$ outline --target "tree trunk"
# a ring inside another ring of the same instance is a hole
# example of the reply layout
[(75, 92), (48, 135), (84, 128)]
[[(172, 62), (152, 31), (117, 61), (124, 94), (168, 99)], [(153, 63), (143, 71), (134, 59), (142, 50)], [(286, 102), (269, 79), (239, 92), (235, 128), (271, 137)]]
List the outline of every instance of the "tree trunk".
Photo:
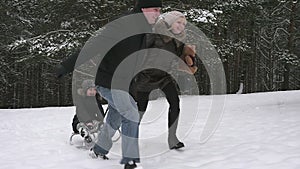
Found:
[[(295, 19), (296, 7), (297, 3), (294, 3), (293, 0), (290, 0), (291, 6), (290, 20), (288, 30), (289, 33), (288, 42), (287, 46), (290, 54), (293, 53), (293, 47), (294, 39), (295, 33), (294, 35), (295, 29)], [(289, 86), (290, 72), (290, 67), (289, 63), (285, 63), (284, 68), (284, 80), (282, 89), (285, 90), (289, 90)]]

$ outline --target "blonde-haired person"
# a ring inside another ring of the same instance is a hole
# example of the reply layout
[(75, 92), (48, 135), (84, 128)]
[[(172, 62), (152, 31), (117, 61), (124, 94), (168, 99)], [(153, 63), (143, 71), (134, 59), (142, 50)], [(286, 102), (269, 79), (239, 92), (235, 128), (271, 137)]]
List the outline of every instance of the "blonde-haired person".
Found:
[[(150, 92), (155, 89), (161, 89), (164, 93), (169, 104), (168, 121), (168, 144), (170, 149), (178, 149), (184, 147), (184, 144), (177, 138), (176, 134), (180, 109), (177, 85), (175, 81), (169, 73), (165, 71), (149, 67), (137, 74), (133, 86), (140, 115), (142, 117), (146, 110), (148, 104)], [(195, 56), (195, 50), (192, 46), (186, 45), (182, 42), (186, 36), (185, 27), (187, 23), (186, 19), (183, 13), (176, 11), (172, 11), (162, 15), (153, 28), (155, 34), (150, 34), (147, 36), (146, 43), (147, 48), (157, 48), (166, 50), (172, 55), (176, 55), (182, 59), (190, 69), (188, 72), (195, 73), (197, 69), (193, 61)], [(165, 57), (166, 53), (154, 52), (149, 52), (145, 57), (143, 66), (152, 65), (159, 67), (166, 67), (170, 66), (170, 71), (172, 68), (169, 57)]]

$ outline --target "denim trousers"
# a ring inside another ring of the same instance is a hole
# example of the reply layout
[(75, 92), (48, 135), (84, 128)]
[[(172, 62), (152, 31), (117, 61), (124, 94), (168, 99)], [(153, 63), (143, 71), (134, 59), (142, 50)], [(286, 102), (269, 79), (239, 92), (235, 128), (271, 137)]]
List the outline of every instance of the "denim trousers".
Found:
[(121, 90), (114, 89), (110, 89), (99, 86), (97, 86), (97, 90), (103, 98), (107, 100), (108, 104), (108, 112), (106, 115), (106, 120), (103, 126), (100, 130), (97, 141), (93, 149), (95, 153), (100, 154), (104, 154), (104, 155), (108, 153), (112, 146), (112, 138), (117, 130), (121, 127), (122, 141), (122, 157), (121, 164), (125, 164), (130, 161), (133, 161), (137, 163), (140, 162), (139, 149), (138, 141), (139, 129), (139, 115), (137, 106), (135, 101), (129, 93)]

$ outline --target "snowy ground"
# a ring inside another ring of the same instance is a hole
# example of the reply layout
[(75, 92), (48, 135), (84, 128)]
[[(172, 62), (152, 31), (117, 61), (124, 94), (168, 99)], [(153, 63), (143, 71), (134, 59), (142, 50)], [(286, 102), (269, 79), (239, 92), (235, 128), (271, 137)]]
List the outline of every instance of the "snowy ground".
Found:
[[(202, 130), (213, 99), (211, 96), (185, 96), (181, 97), (182, 113), (180, 117), (179, 136), (187, 146), (181, 151), (167, 150), (166, 135), (167, 123), (166, 118), (167, 104), (165, 99), (161, 99), (151, 102), (140, 131), (140, 150), (142, 158), (142, 165), (144, 169), (248, 169), (300, 169), (300, 91), (283, 92), (262, 93), (241, 95), (227, 95), (225, 104), (223, 117), (214, 135), (205, 143), (200, 143), (200, 135)], [(86, 150), (81, 150), (69, 145), (68, 140), (71, 133), (71, 122), (75, 107), (63, 107), (59, 108), (19, 109), (18, 110), (8, 109), (0, 110), (0, 133), (1, 137), (0, 144), (0, 169), (118, 169), (122, 169), (123, 166), (119, 165), (120, 155), (120, 142), (116, 142), (109, 156), (110, 160), (91, 159)]]

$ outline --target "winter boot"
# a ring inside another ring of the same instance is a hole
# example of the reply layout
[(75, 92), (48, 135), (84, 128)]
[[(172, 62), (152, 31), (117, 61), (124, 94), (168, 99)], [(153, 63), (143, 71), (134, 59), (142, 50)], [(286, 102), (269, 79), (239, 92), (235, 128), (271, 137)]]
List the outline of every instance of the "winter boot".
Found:
[(173, 149), (179, 149), (184, 147), (184, 144), (182, 142), (178, 142), (177, 144), (169, 148), (172, 150)]
[(87, 135), (89, 136), (84, 137), (85, 142), (89, 144), (90, 143), (92, 143), (93, 139), (92, 140), (91, 136)]
[(174, 149), (179, 149), (185, 146), (184, 145), (184, 144), (178, 140), (177, 136), (176, 135), (177, 128), (178, 124), (178, 120), (176, 120), (172, 125), (170, 124), (169, 123), (168, 139), (168, 143), (169, 147), (171, 150)]
[(89, 152), (89, 156), (91, 156), (93, 158), (102, 158), (104, 160), (109, 160), (109, 158), (104, 154), (99, 154), (94, 151), (92, 147)]
[(86, 124), (81, 122), (77, 124), (77, 127), (76, 127), (79, 132), (80, 135), (84, 138), (88, 136), (89, 135), (89, 131), (87, 126), (85, 125)]
[(137, 167), (137, 166), (134, 161), (129, 161), (129, 162), (125, 164), (124, 169), (133, 169)]

